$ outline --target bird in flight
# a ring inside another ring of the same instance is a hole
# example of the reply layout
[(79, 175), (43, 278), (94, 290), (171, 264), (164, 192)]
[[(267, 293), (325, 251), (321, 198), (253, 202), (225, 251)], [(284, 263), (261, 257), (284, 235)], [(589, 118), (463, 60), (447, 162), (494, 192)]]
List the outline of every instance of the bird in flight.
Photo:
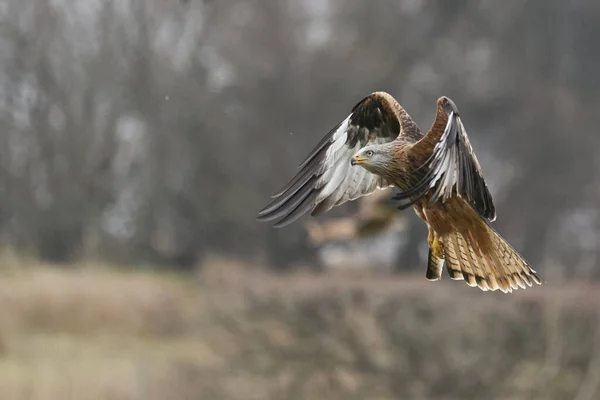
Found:
[(477, 286), (483, 290), (499, 290), (506, 292), (542, 283), (540, 277), (523, 258), (490, 224), (496, 217), (495, 206), (482, 174), (481, 168), (470, 143), (457, 108), (453, 101), (447, 97), (438, 98), (435, 118), (430, 130), (424, 134), (403, 107), (387, 92), (374, 92), (355, 105), (348, 116), (331, 130), (317, 145), (299, 167), (299, 171), (258, 215), (260, 221), (275, 221), (274, 227), (282, 227), (291, 223), (309, 211), (314, 216), (324, 213), (334, 207), (393, 185), (400, 191), (394, 196), (400, 210), (412, 207), (428, 228), (429, 251), (426, 278), (437, 281), (441, 278), (444, 261), (451, 280), (464, 280), (471, 287)]

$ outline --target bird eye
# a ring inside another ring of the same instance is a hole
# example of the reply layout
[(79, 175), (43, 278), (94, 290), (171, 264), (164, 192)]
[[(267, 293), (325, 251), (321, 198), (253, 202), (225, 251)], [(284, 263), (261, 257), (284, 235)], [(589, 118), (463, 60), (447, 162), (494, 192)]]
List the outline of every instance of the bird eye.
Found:
[(369, 157), (373, 156), (373, 152), (374, 151), (370, 150), (366, 152), (367, 157)]

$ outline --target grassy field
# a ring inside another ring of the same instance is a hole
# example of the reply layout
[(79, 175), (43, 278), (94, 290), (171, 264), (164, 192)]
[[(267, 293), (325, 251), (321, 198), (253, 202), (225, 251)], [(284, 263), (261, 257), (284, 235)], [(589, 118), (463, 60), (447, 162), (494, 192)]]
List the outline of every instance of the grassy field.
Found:
[(423, 277), (349, 274), (272, 276), (260, 269), (216, 260), (196, 275), (185, 277), (148, 272), (129, 272), (90, 263), (68, 268), (58, 268), (4, 256), (0, 275), (0, 399), (64, 400), (215, 399), (559, 399), (592, 400), (600, 397), (600, 321), (597, 310), (600, 299), (599, 287), (574, 283), (560, 289), (551, 285), (509, 295), (479, 292), (458, 281), (427, 282)]

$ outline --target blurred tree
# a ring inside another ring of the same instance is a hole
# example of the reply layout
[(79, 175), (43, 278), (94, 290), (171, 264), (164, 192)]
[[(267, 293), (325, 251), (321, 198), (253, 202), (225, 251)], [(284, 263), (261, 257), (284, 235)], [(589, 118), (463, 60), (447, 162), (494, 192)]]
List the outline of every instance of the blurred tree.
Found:
[[(592, 50), (600, 27), (600, 6), (590, 2), (533, 1), (479, 2), (464, 0), (450, 4), (430, 1), (366, 2), (355, 0), (303, 1), (250, 0), (167, 2), (160, 0), (61, 2), (6, 0), (0, 19), (0, 122), (3, 133), (0, 137), (0, 237), (3, 242), (56, 262), (87, 256), (147, 264), (176, 265), (186, 270), (199, 264), (208, 251), (263, 261), (282, 270), (301, 263), (315, 264), (315, 251), (301, 222), (278, 232), (255, 222), (255, 213), (317, 143), (363, 96), (375, 90), (387, 90), (397, 97), (425, 131), (433, 120), (433, 104), (439, 95), (448, 95), (458, 103), (499, 209), (498, 229), (535, 265), (582, 251), (598, 254), (583, 237), (550, 245), (557, 231), (595, 210), (599, 199), (595, 129), (599, 56)], [(408, 246), (398, 255), (400, 269), (422, 262), (423, 226), (409, 215)], [(324, 218), (347, 215), (359, 206), (350, 204)]]

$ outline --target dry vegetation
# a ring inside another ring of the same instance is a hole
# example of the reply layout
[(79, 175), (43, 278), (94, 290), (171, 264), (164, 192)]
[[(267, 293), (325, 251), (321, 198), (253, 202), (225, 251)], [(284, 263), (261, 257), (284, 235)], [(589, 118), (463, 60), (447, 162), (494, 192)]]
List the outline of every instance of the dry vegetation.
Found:
[(596, 287), (570, 285), (562, 290), (548, 286), (507, 296), (496, 293), (480, 293), (459, 282), (429, 283), (422, 276), (406, 277), (296, 274), (292, 276), (275, 276), (258, 269), (215, 260), (199, 275), (184, 278), (145, 272), (126, 272), (97, 265), (83, 265), (75, 269), (57, 269), (4, 257), (0, 290), (0, 399), (59, 399), (173, 399), (461, 399), (595, 399), (599, 396), (600, 334), (597, 306), (600, 296)]

